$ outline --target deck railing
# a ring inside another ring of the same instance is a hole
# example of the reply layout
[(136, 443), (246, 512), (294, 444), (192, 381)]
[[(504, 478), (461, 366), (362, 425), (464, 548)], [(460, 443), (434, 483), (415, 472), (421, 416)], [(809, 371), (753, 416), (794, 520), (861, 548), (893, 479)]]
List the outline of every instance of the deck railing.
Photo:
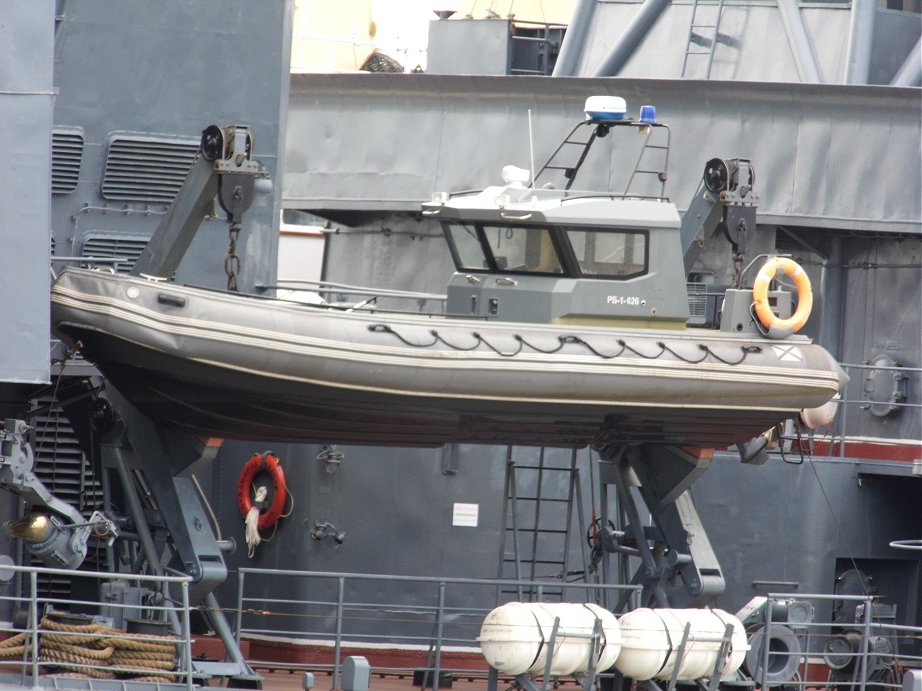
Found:
[[(831, 447), (835, 450), (829, 455), (842, 456), (846, 455), (846, 446), (852, 433), (853, 422), (848, 419), (856, 408), (866, 411), (868, 415), (877, 415), (882, 418), (892, 413), (896, 414), (903, 410), (908, 410), (917, 420), (922, 409), (922, 403), (909, 401), (910, 392), (918, 392), (922, 383), (922, 368), (891, 365), (842, 363), (842, 367), (850, 377), (850, 381), (842, 395), (840, 409), (829, 435)], [(882, 373), (891, 377), (890, 388), (886, 397), (880, 395), (872, 397), (874, 383), (868, 381), (872, 373)]]
[[(444, 673), (471, 674), (470, 670), (450, 670), (442, 652), (464, 650), (476, 654), (478, 630), (490, 608), (505, 601), (498, 592), (515, 593), (518, 582), (502, 580), (398, 576), (241, 568), (239, 572), (236, 639), (295, 640), (303, 644), (320, 644), (333, 650), (324, 654), (328, 662), (293, 662), (288, 667), (328, 671), (332, 676), (332, 688), (339, 688), (344, 649), (407, 648), (427, 653), (422, 668), (433, 682)], [(922, 628), (895, 624), (895, 611), (866, 596), (799, 594), (794, 598), (789, 594), (770, 594), (761, 612), (773, 614), (745, 621), (751, 647), (743, 671), (760, 688), (783, 686), (791, 691), (822, 688), (838, 691), (899, 688), (904, 668), (922, 668)], [(538, 584), (540, 602), (542, 584), (549, 589), (572, 588), (565, 600), (590, 601), (606, 590), (624, 590), (624, 586), (601, 586), (583, 583), (562, 584), (556, 581)], [(813, 621), (814, 604), (823, 609), (824, 600), (857, 613), (853, 621)], [(302, 598), (275, 598), (254, 594), (256, 583), (263, 582), (259, 590), (264, 593), (266, 579), (277, 585), (280, 578), (292, 581), (272, 590), (310, 594)], [(408, 673), (407, 669), (375, 665), (375, 674)], [(381, 601), (381, 592), (407, 594), (403, 600)], [(274, 660), (250, 660), (256, 668), (278, 666)], [(645, 682), (651, 691), (664, 691), (658, 683)], [(486, 662), (481, 660), (480, 674), (487, 672)]]
[[(922, 628), (899, 625), (889, 619), (895, 617), (895, 610), (880, 605), (872, 596), (798, 594), (795, 601), (802, 603), (830, 602), (858, 613), (853, 621), (821, 622), (804, 619), (768, 616), (751, 641), (752, 651), (747, 658), (757, 685), (763, 689), (771, 686), (782, 687), (791, 691), (822, 688), (838, 691), (864, 691), (869, 687), (876, 689), (901, 688), (904, 670), (922, 668)], [(792, 600), (791, 594), (774, 594), (768, 594), (768, 604), (763, 612), (784, 611)]]
[[(443, 652), (479, 654), (478, 633), (485, 617), (496, 606), (515, 599), (520, 586), (530, 588), (540, 602), (544, 597), (544, 591), (564, 592), (564, 601), (593, 602), (607, 591), (640, 591), (639, 586), (600, 585), (582, 582), (536, 581), (383, 575), (241, 568), (239, 572), (236, 627), (238, 645), (243, 638), (279, 638), (332, 646), (332, 664), (324, 666), (333, 673), (332, 688), (337, 689), (342, 671), (344, 647), (391, 647), (425, 653), (425, 668), (436, 681), (447, 668)], [(304, 592), (304, 598), (266, 597), (264, 586), (256, 596), (253, 585), (267, 580), (279, 585), (272, 588), (273, 592)], [(389, 601), (381, 601), (380, 592), (404, 592), (406, 597)], [(256, 668), (273, 666), (275, 662), (252, 659), (251, 664)], [(378, 672), (406, 672), (406, 669), (377, 667)], [(312, 669), (319, 665), (293, 663), (292, 668)], [(486, 662), (479, 658), (483, 676), (488, 672)], [(290, 581), (281, 586), (280, 579)]]
[[(89, 679), (87, 688), (96, 688), (92, 680), (114, 680), (110, 683), (131, 684), (131, 679), (159, 677), (172, 688), (193, 689), (193, 676), (188, 592), (189, 576), (141, 576), (124, 574), (6, 565), (0, 567), (4, 581), (20, 579), (19, 596), (0, 591), (0, 604), (15, 616), (0, 629), (5, 638), (0, 643), (0, 680), (26, 687), (38, 686), (39, 676), (78, 674)], [(72, 592), (95, 591), (105, 581), (142, 585), (155, 596), (141, 603), (132, 603), (40, 596), (40, 578), (65, 575), (72, 581)], [(128, 633), (112, 626), (113, 619), (143, 617), (142, 622), (163, 622), (172, 633), (167, 636), (142, 633)], [(125, 652), (118, 663), (111, 662), (113, 651), (137, 650), (146, 645), (146, 653), (176, 652), (172, 669), (157, 668), (141, 659), (146, 656)], [(48, 680), (59, 688), (58, 680)], [(108, 617), (98, 615), (101, 611), (108, 613)], [(84, 612), (86, 617), (73, 617)]]

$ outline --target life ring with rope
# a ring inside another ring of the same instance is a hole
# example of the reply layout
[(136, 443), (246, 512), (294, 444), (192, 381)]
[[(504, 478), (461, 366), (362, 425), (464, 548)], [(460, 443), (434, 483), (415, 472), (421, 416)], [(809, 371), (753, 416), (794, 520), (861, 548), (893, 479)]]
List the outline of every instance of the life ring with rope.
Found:
[[(792, 259), (785, 257), (772, 257), (763, 265), (755, 279), (753, 287), (753, 298), (755, 313), (761, 323), (768, 331), (767, 336), (776, 339), (785, 338), (803, 327), (809, 317), (813, 302), (813, 294), (810, 281), (804, 269)], [(779, 272), (790, 276), (797, 287), (798, 301), (797, 308), (791, 317), (784, 319), (779, 317), (773, 312), (769, 303), (768, 290), (771, 281), (775, 279)]]
[(237, 497), (238, 505), (241, 515), (245, 518), (254, 506), (252, 496), (253, 481), (260, 472), (265, 472), (271, 479), (273, 490), (272, 502), (267, 509), (260, 509), (257, 527), (262, 530), (272, 528), (283, 514), (287, 500), (288, 494), (284, 472), (277, 457), (269, 451), (262, 453), (256, 453), (248, 460), (240, 474), (237, 487)]

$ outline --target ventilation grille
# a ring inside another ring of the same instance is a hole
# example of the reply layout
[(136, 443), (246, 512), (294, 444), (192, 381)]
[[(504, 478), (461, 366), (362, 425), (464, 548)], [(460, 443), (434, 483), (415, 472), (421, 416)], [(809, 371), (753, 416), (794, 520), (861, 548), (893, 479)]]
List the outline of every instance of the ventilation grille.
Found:
[[(116, 235), (106, 234), (108, 235), (88, 235), (84, 240), (81, 255), (83, 257), (101, 259), (118, 259), (122, 261), (99, 263), (100, 268), (111, 268), (117, 273), (129, 273), (142, 252), (148, 243), (148, 239), (143, 237)], [(91, 260), (87, 264), (95, 264)]]
[(199, 147), (198, 141), (188, 140), (162, 140), (147, 138), (118, 137), (110, 141), (101, 193), (104, 198), (112, 200), (158, 202), (167, 203), (172, 201), (181, 187), (193, 162)]
[(690, 318), (689, 323), (703, 323), (707, 315), (707, 285), (703, 283), (686, 283), (687, 288), (688, 302)]
[(53, 194), (63, 194), (72, 192), (77, 188), (84, 146), (84, 139), (81, 133), (74, 131), (55, 130), (52, 134), (52, 183), (51, 188)]
[[(33, 432), (32, 441), (35, 457), (34, 474), (55, 496), (76, 508), (88, 519), (94, 509), (102, 506), (103, 498), (102, 490), (90, 464), (82, 454), (76, 434), (60, 407), (50, 397), (33, 400), (32, 407), (43, 412), (32, 418)], [(69, 599), (71, 595), (71, 580), (65, 576), (47, 575), (39, 576), (39, 596)], [(97, 570), (100, 566), (100, 554), (90, 548), (81, 570)], [(32, 566), (43, 566), (42, 562), (32, 559)]]

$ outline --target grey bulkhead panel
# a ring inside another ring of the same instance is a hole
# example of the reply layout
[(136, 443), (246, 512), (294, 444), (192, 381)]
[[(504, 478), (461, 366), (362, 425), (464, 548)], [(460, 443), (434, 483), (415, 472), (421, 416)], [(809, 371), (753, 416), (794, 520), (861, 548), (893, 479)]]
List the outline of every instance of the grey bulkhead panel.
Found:
[(50, 0), (23, 3), (12, 0), (0, 0), (0, 139), (3, 143), (5, 163), (0, 170), (0, 286), (3, 322), (0, 332), (0, 383), (43, 383), (49, 379), (49, 202), (51, 171), (51, 128), (54, 93), (52, 87), (53, 58), (54, 2)]
[[(275, 280), (280, 190), (279, 182), (287, 106), (292, 0), (276, 0), (260, 3), (259, 12), (247, 0), (170, 0), (166, 2), (83, 0), (64, 4), (57, 31), (55, 50), (55, 84), (59, 90), (54, 113), (54, 128), (81, 133), (84, 143), (79, 177), (73, 190), (53, 197), (52, 224), (57, 256), (89, 254), (88, 239), (109, 241), (107, 247), (124, 240), (141, 244), (152, 234), (167, 207), (165, 201), (133, 192), (159, 176), (142, 166), (149, 159), (129, 158), (137, 151), (195, 152), (202, 130), (209, 125), (247, 124), (254, 134), (254, 155), (266, 166), (275, 183), (273, 194), (257, 196), (245, 219), (239, 246), (245, 259), (239, 284), (244, 291)], [(223, 286), (228, 236), (227, 223), (219, 220), (204, 223), (176, 277), (197, 285)], [(118, 172), (111, 187), (107, 178), (113, 142), (126, 143), (127, 165)]]
[[(802, 82), (783, 13), (778, 4), (755, 1), (724, 4), (720, 20), (718, 41), (711, 62), (710, 79), (722, 80), (770, 82)], [(618, 71), (621, 77), (668, 78), (680, 76), (685, 61), (685, 77), (692, 79), (705, 78), (709, 54), (708, 46), (695, 44), (686, 62), (687, 38), (695, 2), (669, 2)], [(818, 3), (798, 8), (821, 83), (840, 84), (845, 82), (851, 10), (848, 3)], [(882, 10), (876, 13), (874, 31), (875, 48), (872, 52), (868, 75), (870, 84), (889, 84), (905, 56), (912, 50), (919, 36), (918, 14)], [(595, 75), (615, 41), (620, 38), (642, 5), (634, 2), (594, 2), (593, 20), (578, 51), (576, 74)], [(709, 41), (716, 6), (699, 5), (695, 19), (699, 36)]]
[[(919, 195), (907, 193), (906, 182), (920, 179), (920, 160), (906, 148), (919, 139), (918, 90), (909, 88), (675, 80), (441, 76), (376, 74), (370, 75), (293, 75), (288, 123), (283, 206), (311, 210), (413, 211), (434, 192), (482, 188), (498, 181), (501, 166), (508, 164), (529, 168), (528, 110), (532, 111), (535, 164), (540, 165), (582, 114), (583, 103), (589, 95), (610, 94), (626, 97), (631, 115), (643, 104), (656, 104), (658, 119), (673, 128), (667, 193), (683, 211), (697, 189), (705, 161), (714, 156), (751, 158), (756, 165), (760, 223), (908, 233), (921, 233)], [(580, 173), (578, 188), (623, 190), (634, 161), (616, 157), (589, 159)]]

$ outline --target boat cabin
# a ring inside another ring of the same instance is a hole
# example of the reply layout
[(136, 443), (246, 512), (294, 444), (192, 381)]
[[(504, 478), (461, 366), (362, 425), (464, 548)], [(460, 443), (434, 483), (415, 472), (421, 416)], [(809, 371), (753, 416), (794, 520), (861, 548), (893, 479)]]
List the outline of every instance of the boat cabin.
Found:
[[(683, 329), (689, 317), (688, 300), (680, 237), (680, 217), (674, 205), (666, 197), (579, 191), (570, 189), (591, 145), (617, 127), (649, 133), (654, 127), (669, 132), (665, 126), (651, 121), (622, 120), (624, 110), (602, 108), (591, 113), (587, 101), (587, 117), (574, 128), (534, 178), (555, 168), (564, 172), (565, 187), (530, 184), (530, 172), (510, 166), (503, 168), (504, 185), (488, 188), (478, 193), (453, 195), (438, 193), (423, 207), (422, 214), (440, 221), (457, 270), (447, 288), (447, 309), (450, 314), (511, 321)], [(573, 166), (555, 165), (566, 145), (577, 148), (578, 159)], [(581, 140), (577, 133), (582, 128), (589, 128), (589, 137)], [(658, 177), (665, 184), (665, 170)], [(648, 146), (668, 150), (668, 146)]]
[(663, 201), (625, 200), (594, 196), (577, 196), (545, 190), (527, 190), (525, 201), (495, 203), (496, 197), (511, 196), (518, 191), (507, 187), (488, 189), (474, 197), (451, 199), (440, 207), (441, 222), (456, 268), (447, 288), (447, 309), (450, 314), (514, 321), (669, 328), (684, 328), (689, 313), (679, 234), (679, 216), (673, 204)]

